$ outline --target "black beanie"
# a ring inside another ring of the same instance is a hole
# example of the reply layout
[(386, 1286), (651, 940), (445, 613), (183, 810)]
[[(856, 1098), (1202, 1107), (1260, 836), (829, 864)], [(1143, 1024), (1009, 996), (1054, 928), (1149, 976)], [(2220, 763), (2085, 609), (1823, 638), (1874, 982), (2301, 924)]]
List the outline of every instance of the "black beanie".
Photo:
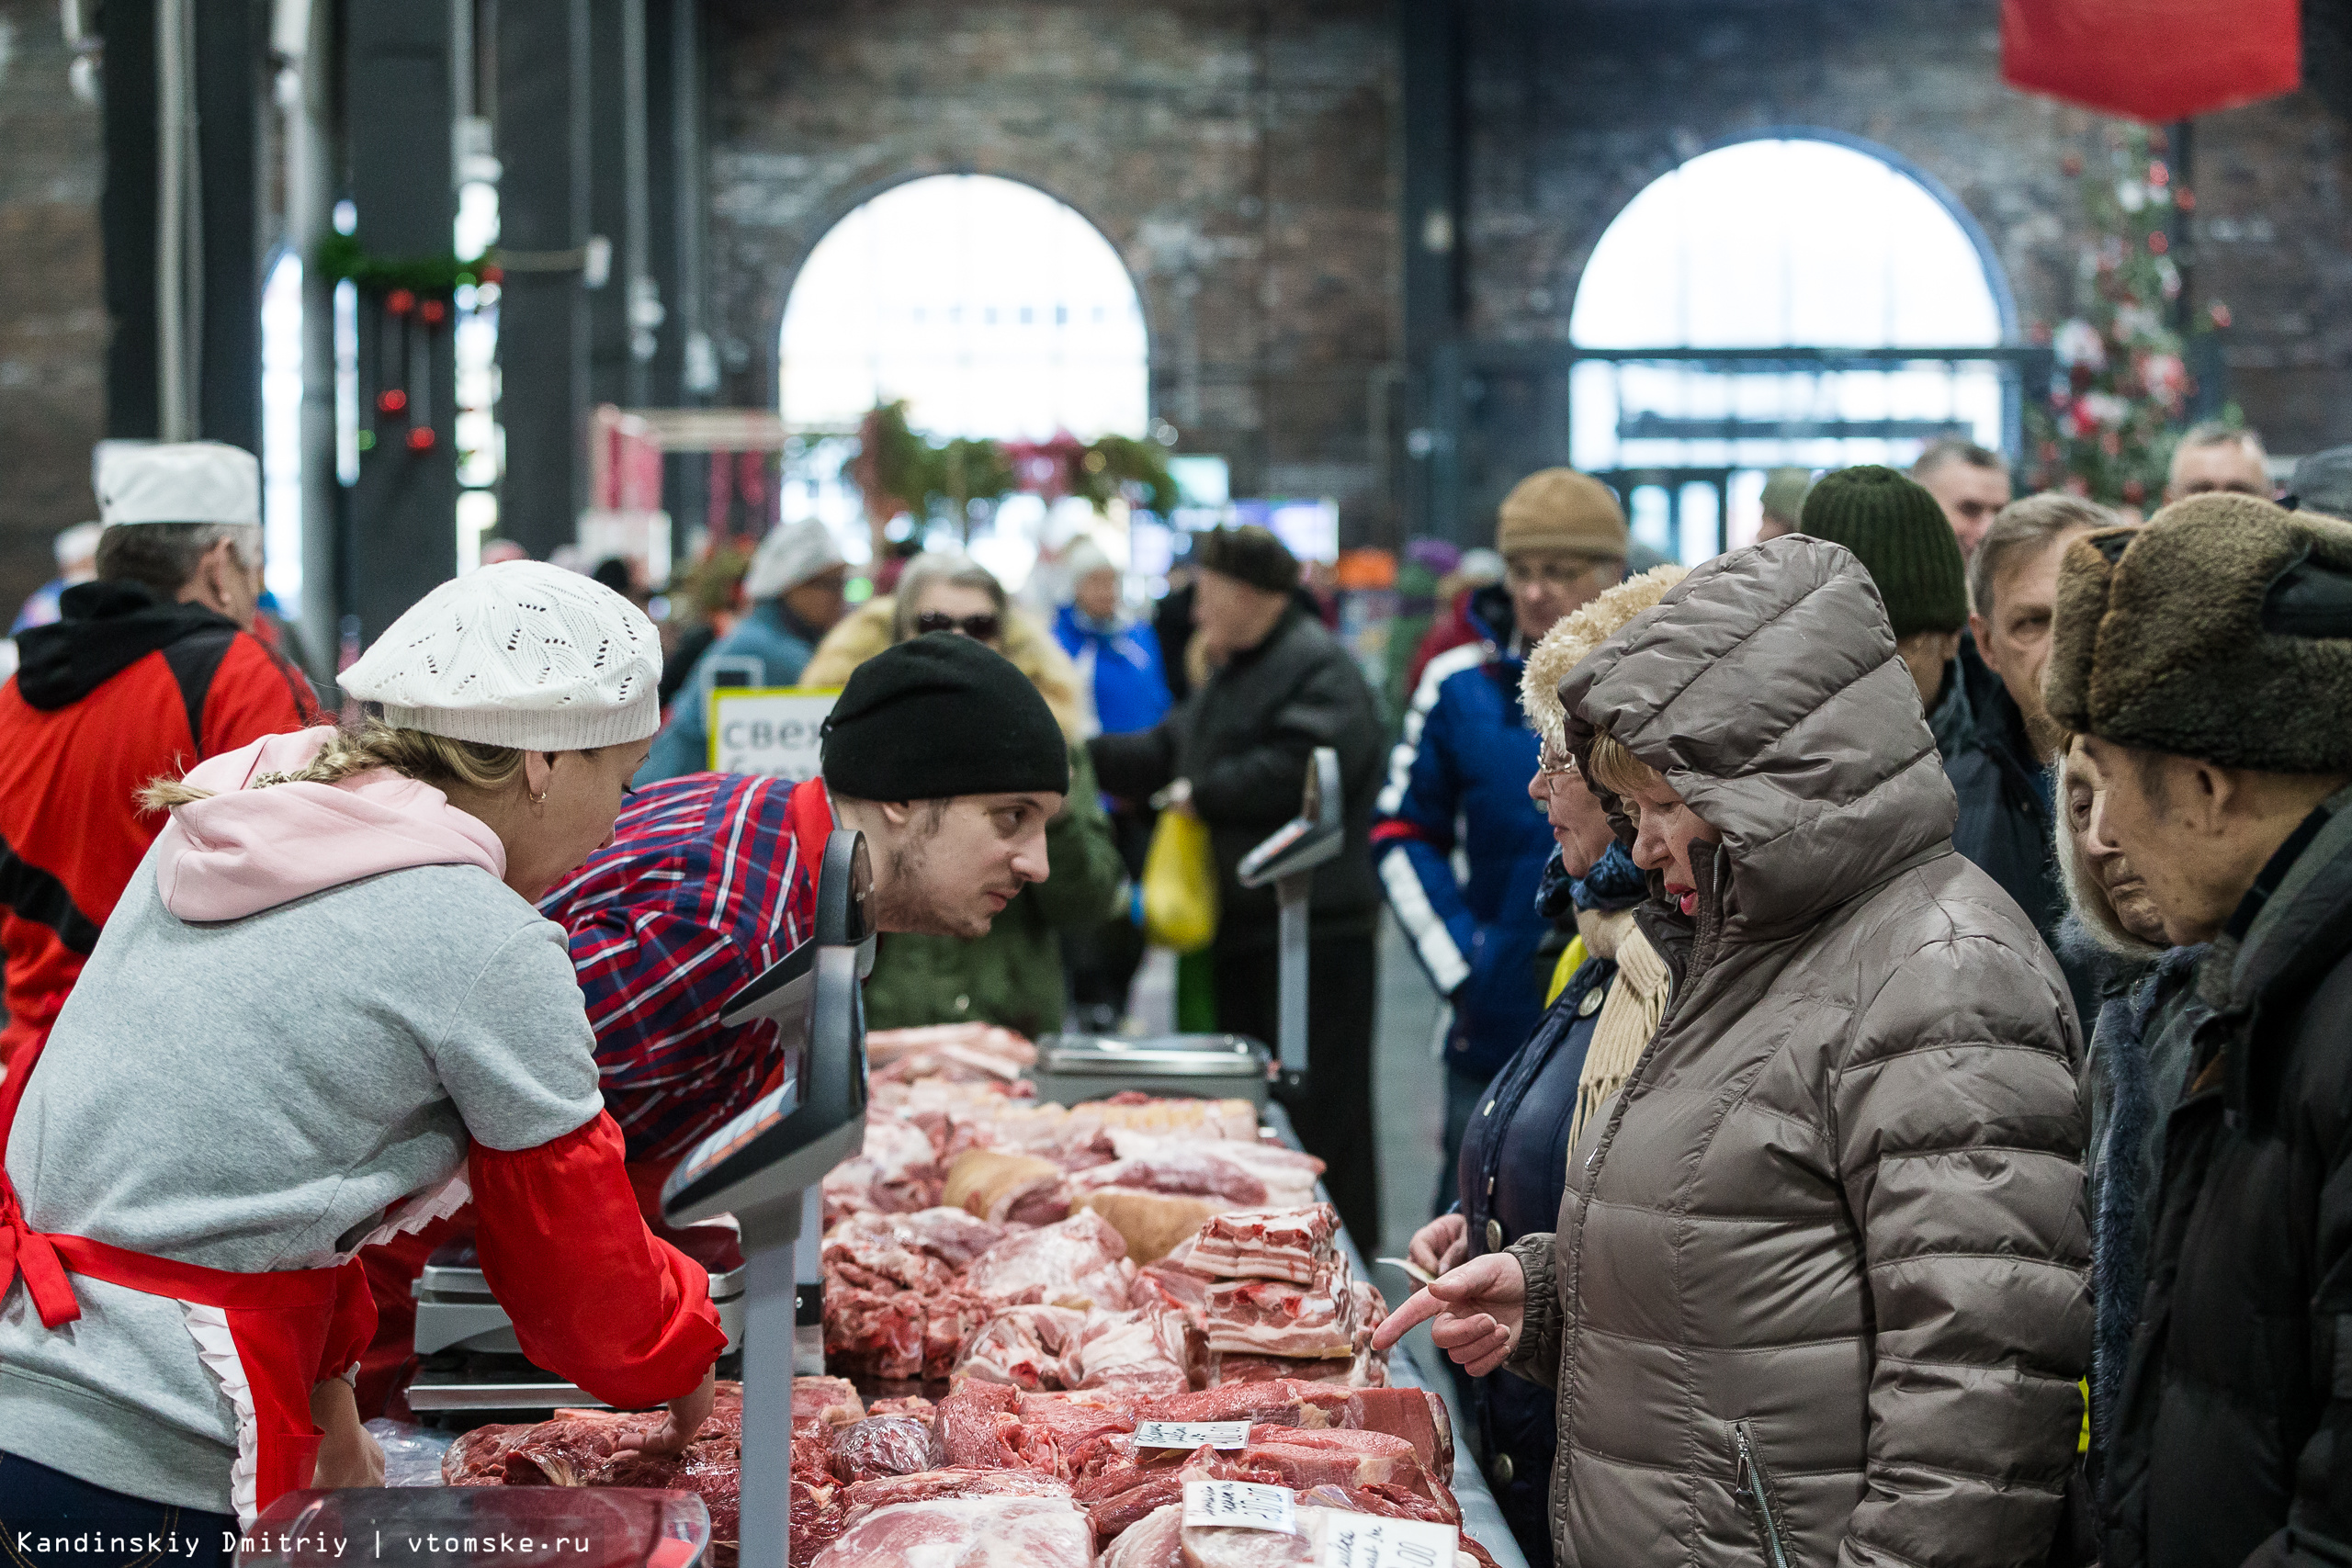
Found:
[(1919, 632), (1957, 632), (1966, 626), (1969, 613), (1964, 562), (1950, 524), (1933, 494), (1906, 476), (1884, 466), (1866, 465), (1834, 471), (1815, 483), (1804, 500), (1800, 527), (1804, 534), (1839, 544), (1852, 551), (1871, 576), (1887, 610), (1894, 635), (1899, 638)]
[(1279, 537), (1267, 528), (1254, 525), (1214, 529), (1196, 537), (1192, 558), (1194, 564), (1271, 593), (1288, 594), (1300, 584), (1299, 562)]
[(821, 728), (821, 773), (829, 788), (846, 795), (873, 801), (902, 801), (1023, 792), (1067, 793), (1069, 784), (1069, 743), (1044, 698), (1014, 664), (976, 639), (939, 631), (892, 647), (857, 666)]

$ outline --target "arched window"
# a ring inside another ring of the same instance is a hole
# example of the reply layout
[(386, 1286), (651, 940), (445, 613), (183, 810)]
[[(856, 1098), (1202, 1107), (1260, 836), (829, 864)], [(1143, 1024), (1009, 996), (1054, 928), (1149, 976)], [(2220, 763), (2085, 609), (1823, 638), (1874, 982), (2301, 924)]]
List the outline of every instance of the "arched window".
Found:
[(913, 427), (933, 435), (1043, 439), (1065, 430), (1081, 437), (1146, 434), (1148, 388), (1146, 331), (1137, 292), (1115, 249), (1081, 214), (1032, 186), (988, 175), (935, 175), (895, 186), (853, 210), (818, 242), (795, 281), (783, 318), (780, 366), (782, 413), (793, 427), (849, 427), (877, 402), (904, 398)]
[[(1569, 322), (1577, 359), (1570, 385), (1571, 461), (1620, 485), (1639, 537), (1689, 561), (1754, 539), (1765, 469), (1785, 465), (1821, 468), (1871, 462), (1907, 464), (1928, 441), (1949, 434), (2004, 446), (2014, 382), (2000, 351), (2012, 313), (1987, 253), (1960, 209), (1891, 160), (1854, 145), (1808, 135), (1743, 141), (1700, 154), (1650, 184), (1619, 214), (1600, 238), (1580, 279)], [(1910, 358), (1884, 350), (1937, 350)]]

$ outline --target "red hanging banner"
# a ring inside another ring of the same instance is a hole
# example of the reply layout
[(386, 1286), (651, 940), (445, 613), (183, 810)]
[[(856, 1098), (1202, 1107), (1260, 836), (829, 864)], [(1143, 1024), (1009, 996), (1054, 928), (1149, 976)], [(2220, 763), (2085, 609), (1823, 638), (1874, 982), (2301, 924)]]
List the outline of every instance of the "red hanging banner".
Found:
[(2002, 75), (2007, 84), (2104, 112), (2159, 124), (2239, 106), (2293, 90), (2301, 85), (2300, 0), (2002, 0)]

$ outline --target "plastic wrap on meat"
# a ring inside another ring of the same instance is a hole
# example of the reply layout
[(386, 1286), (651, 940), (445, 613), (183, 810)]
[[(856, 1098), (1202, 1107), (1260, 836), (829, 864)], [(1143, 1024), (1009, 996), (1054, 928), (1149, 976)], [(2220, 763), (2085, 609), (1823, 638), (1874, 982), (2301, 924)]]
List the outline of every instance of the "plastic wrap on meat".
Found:
[(1063, 1307), (1032, 1304), (1002, 1308), (963, 1342), (952, 1376), (1010, 1384), (1026, 1391), (1070, 1386), (1065, 1359), (1076, 1348), (1089, 1316), (1085, 1312)]
[(1192, 1357), (1185, 1321), (1180, 1314), (1159, 1307), (1136, 1311), (1089, 1313), (1069, 1355), (1068, 1384), (1073, 1388), (1112, 1390), (1136, 1399), (1160, 1398), (1186, 1393), (1192, 1385), (1188, 1369)]
[(852, 1523), (880, 1508), (958, 1497), (1020, 1497), (1072, 1502), (1070, 1487), (1057, 1480), (1024, 1469), (986, 1469), (951, 1466), (935, 1468), (910, 1474), (859, 1483), (843, 1490), (842, 1506), (845, 1518)]
[(923, 1471), (929, 1464), (930, 1429), (925, 1422), (902, 1416), (875, 1416), (839, 1427), (832, 1433), (831, 1472), (845, 1484)]
[(1099, 1560), (1100, 1568), (1184, 1568), (1182, 1535), (1182, 1506), (1180, 1500), (1161, 1506), (1118, 1535)]
[(816, 1568), (1092, 1568), (1094, 1545), (1086, 1519), (1066, 1497), (966, 1496), (898, 1505), (875, 1511), (851, 1524), (816, 1560)]
[(1012, 1467), (1017, 1460), (1007, 1429), (1017, 1430), (1021, 1393), (1011, 1385), (972, 1380), (960, 1384), (936, 1407), (932, 1427), (930, 1456), (933, 1469), (998, 1469)]
[(1357, 1340), (1356, 1300), (1344, 1261), (1320, 1269), (1311, 1282), (1301, 1284), (1275, 1279), (1228, 1279), (1212, 1285), (1207, 1292), (1205, 1338), (1210, 1350), (1297, 1357), (1353, 1358)]
[(1341, 1262), (1335, 1244), (1340, 1224), (1336, 1212), (1329, 1203), (1311, 1203), (1292, 1207), (1238, 1212), (1217, 1216), (1204, 1224), (1194, 1240), (1171, 1253), (1170, 1260), (1193, 1272), (1222, 1279), (1268, 1279), (1306, 1285)]
[(1129, 1304), (1134, 1269), (1125, 1258), (1125, 1242), (1116, 1230), (1097, 1214), (1082, 1211), (1056, 1224), (1010, 1235), (974, 1260), (966, 1276), (964, 1288), (978, 1296), (1004, 1305), (1039, 1303), (1078, 1308), (1125, 1309)]
[(945, 1177), (935, 1144), (921, 1127), (876, 1105), (869, 1105), (862, 1151), (828, 1172), (821, 1182), (827, 1229), (840, 1218), (862, 1212), (900, 1213), (916, 1211), (937, 1205)]
[(1424, 1467), (1441, 1481), (1450, 1483), (1453, 1472), (1454, 1455), (1450, 1419), (1442, 1399), (1430, 1391), (1416, 1388), (1362, 1389), (1350, 1396), (1341, 1422), (1342, 1427), (1384, 1432), (1409, 1440)]
[(1140, 1406), (1137, 1418), (1179, 1422), (1250, 1421), (1255, 1424), (1317, 1429), (1340, 1426), (1351, 1393), (1347, 1388), (1291, 1379), (1226, 1384)]

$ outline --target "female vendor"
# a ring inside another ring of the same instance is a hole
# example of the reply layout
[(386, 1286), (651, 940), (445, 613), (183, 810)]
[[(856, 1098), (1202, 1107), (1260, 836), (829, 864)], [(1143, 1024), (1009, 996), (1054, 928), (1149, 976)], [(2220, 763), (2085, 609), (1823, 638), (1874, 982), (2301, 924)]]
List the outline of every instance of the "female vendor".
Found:
[(360, 1427), (346, 1378), (374, 1324), (356, 1251), (473, 1201), (481, 1266), (531, 1359), (617, 1407), (670, 1406), (640, 1440), (651, 1451), (683, 1449), (711, 1408), (713, 1363), (725, 1343), (701, 1269), (648, 1234), (622, 1170), (622, 1140), (600, 1100), (592, 1036), (562, 931), (532, 904), (605, 841), (659, 722), (657, 632), (627, 600), (584, 577), (518, 561), (445, 582), (398, 620), (342, 680), (374, 716), (352, 732), (322, 728), (269, 737), (148, 791), (171, 819), (131, 881), (34, 1068), (6, 1086), (14, 1104), (0, 1205), (0, 1517), (13, 1543), (37, 1525), (62, 1538), (176, 1532), (178, 1560), (201, 1562), (288, 1489), (379, 1483), (382, 1457)]
[[(1433, 1275), (1554, 1226), (1559, 1210), (1568, 1153), (1626, 1077), (1663, 1013), (1668, 987), (1668, 968), (1634, 925), (1633, 909), (1648, 897), (1648, 880), (1617, 842), (1606, 815), (1566, 753), (1558, 682), (1583, 659), (1686, 574), (1679, 566), (1664, 566), (1611, 588), (1557, 623), (1529, 656), (1521, 683), (1522, 705), (1543, 744), (1528, 793), (1546, 812), (1559, 850), (1545, 876), (1538, 906), (1553, 919), (1573, 914), (1580, 936), (1563, 957), (1572, 971), (1533, 1032), (1492, 1081), (1468, 1127), (1459, 1161), (1459, 1204), (1419, 1231), (1409, 1247), (1412, 1261)], [(1514, 1536), (1533, 1562), (1550, 1560), (1549, 1480), (1555, 1437), (1552, 1391), (1511, 1376), (1457, 1374), (1479, 1432), (1488, 1479)]]

